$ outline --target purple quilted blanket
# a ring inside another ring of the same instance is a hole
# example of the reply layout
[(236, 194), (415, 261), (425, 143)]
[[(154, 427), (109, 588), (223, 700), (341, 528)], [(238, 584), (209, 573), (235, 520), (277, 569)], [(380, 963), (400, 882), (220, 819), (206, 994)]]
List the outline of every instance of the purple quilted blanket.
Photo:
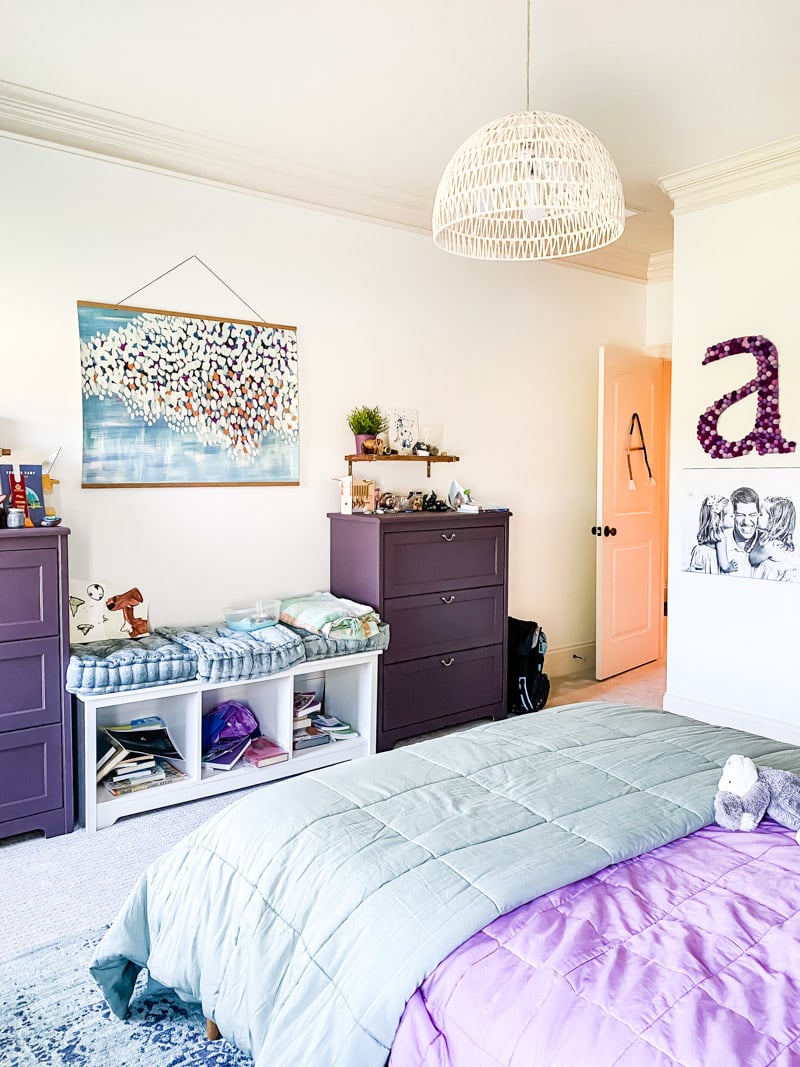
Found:
[(624, 861), (529, 903), (492, 922), (447, 957), (408, 1001), (392, 1050), (390, 1067), (604, 1067), (707, 1067), (711, 1065), (800, 1066), (800, 848), (793, 833), (768, 820), (751, 833), (733, 833), (712, 825), (635, 859)]

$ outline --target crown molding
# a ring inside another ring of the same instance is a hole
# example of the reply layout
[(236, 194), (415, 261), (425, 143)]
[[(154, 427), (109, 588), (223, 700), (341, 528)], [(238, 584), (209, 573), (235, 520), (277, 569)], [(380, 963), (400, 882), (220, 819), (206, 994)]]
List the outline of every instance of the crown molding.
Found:
[(391, 225), (429, 234), (432, 203), (425, 198), (401, 194), (385, 187), (357, 181), (316, 168), (302, 167), (246, 148), (0, 80), (0, 136), (100, 158), (109, 161), (281, 201)]
[(728, 202), (746, 196), (783, 187), (800, 181), (800, 136), (794, 136), (662, 178), (658, 183), (659, 187), (674, 202), (673, 216)]
[[(0, 137), (43, 146), (252, 195), (430, 235), (433, 198), (403, 194), (383, 186), (358, 181), (317, 168), (303, 167), (250, 149), (92, 105), (0, 80)], [(549, 261), (555, 264), (641, 282), (651, 280), (652, 256), (620, 247), (618, 242), (588, 255)]]
[(553, 264), (629, 280), (644, 282), (648, 280), (648, 273), (650, 256), (646, 253), (626, 248), (616, 242), (599, 250), (579, 256), (550, 260)]
[(673, 276), (673, 250), (654, 253), (649, 257), (649, 262), (647, 272), (647, 281), (656, 283), (661, 282), (671, 281)]

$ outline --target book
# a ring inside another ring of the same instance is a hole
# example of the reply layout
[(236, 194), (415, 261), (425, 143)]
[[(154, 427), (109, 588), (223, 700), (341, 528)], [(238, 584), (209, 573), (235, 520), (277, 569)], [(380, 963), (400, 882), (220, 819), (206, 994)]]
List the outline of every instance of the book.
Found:
[(163, 772), (154, 761), (152, 765), (139, 768), (135, 767), (127, 768), (123, 765), (119, 765), (111, 774), (113, 782), (140, 779), (150, 776), (156, 776)]
[(115, 767), (125, 760), (129, 753), (116, 739), (111, 737), (104, 728), (99, 728), (97, 732), (96, 751), (97, 756), (96, 767), (96, 779), (98, 783), (106, 776), (113, 771)]
[(300, 716), (295, 716), (293, 722), (294, 729), (304, 728), (312, 725), (312, 721), (311, 717), (304, 715)]
[(115, 773), (111, 776), (111, 781), (113, 785), (130, 784), (147, 780), (161, 780), (165, 778), (165, 771), (159, 765), (140, 771), (119, 774)]
[(316, 715), (311, 717), (313, 725), (321, 732), (328, 734), (332, 742), (354, 738), (359, 736), (358, 732), (348, 723), (334, 716), (326, 715)]
[(251, 745), (251, 737), (237, 738), (235, 742), (215, 746), (202, 754), (201, 760), (202, 766), (208, 769), (229, 771), (233, 768)]
[(112, 796), (117, 797), (155, 787), (178, 782), (186, 778), (186, 774), (165, 760), (159, 760), (159, 765), (163, 771), (163, 776), (126, 783), (117, 783), (111, 780), (107, 780), (103, 783), (105, 787)]
[(302, 749), (330, 742), (330, 735), (317, 730), (313, 725), (302, 729), (294, 731), (293, 740), (293, 745), (294, 749)]
[(314, 692), (294, 692), (294, 712), (295, 716), (304, 715), (309, 715), (314, 712), (318, 712), (322, 710), (322, 705), (321, 701)]
[(103, 727), (109, 736), (115, 739), (131, 753), (141, 753), (171, 759), (183, 759), (182, 755), (175, 746), (170, 736), (165, 721), (158, 716), (133, 720), (128, 724)]
[(336, 742), (353, 739), (359, 736), (358, 732), (353, 729), (350, 727), (344, 731), (338, 731), (329, 733), (329, 737), (332, 742)]
[(3, 507), (7, 512), (11, 507), (22, 508), (25, 512), (28, 526), (32, 525), (39, 526), (45, 514), (45, 510), (42, 487), (42, 465), (20, 465), (19, 474), (15, 474), (13, 464), (1, 464), (0, 469), (0, 494), (4, 496)]
[(253, 739), (251, 745), (244, 753), (244, 761), (255, 767), (262, 767), (283, 761), (288, 759), (288, 754), (269, 738), (261, 736)]
[(318, 729), (326, 733), (345, 732), (352, 730), (352, 727), (347, 723), (334, 716), (318, 714), (311, 717), (312, 724)]
[(117, 764), (114, 774), (117, 774), (151, 768), (155, 766), (155, 758), (151, 756), (143, 756), (130, 755)]

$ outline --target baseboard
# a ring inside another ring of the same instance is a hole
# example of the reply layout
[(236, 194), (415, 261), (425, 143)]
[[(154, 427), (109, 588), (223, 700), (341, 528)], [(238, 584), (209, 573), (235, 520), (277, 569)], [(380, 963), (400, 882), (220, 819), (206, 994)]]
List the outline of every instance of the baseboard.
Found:
[(789, 723), (764, 716), (701, 702), (666, 692), (662, 704), (665, 710), (714, 725), (725, 726), (761, 735), (782, 742), (800, 745), (800, 725)]
[(595, 642), (588, 642), (556, 649), (548, 649), (545, 658), (545, 670), (550, 678), (562, 678), (574, 676), (588, 676), (594, 679), (595, 673)]

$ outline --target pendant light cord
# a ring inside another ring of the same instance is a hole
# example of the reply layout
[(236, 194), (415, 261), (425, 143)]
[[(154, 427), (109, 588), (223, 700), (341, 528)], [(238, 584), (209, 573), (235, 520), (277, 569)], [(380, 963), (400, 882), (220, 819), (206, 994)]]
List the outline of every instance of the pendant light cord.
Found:
[(529, 113), (531, 109), (530, 78), (531, 60), (531, 10), (532, 0), (527, 0), (526, 8), (527, 10), (527, 25), (526, 48), (526, 108)]

